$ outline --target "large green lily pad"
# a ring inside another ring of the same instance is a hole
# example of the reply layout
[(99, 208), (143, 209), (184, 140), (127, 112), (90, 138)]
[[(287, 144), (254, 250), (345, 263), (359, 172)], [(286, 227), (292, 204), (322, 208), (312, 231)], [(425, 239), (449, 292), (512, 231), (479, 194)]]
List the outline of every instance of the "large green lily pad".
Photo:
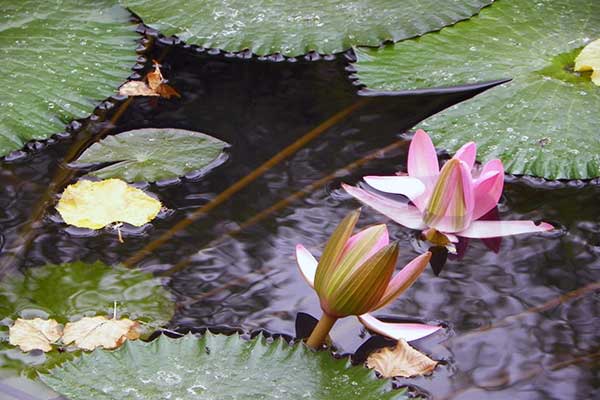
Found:
[(0, 314), (4, 319), (0, 324), (0, 367), (18, 372), (23, 371), (32, 376), (36, 370), (44, 370), (71, 358), (72, 353), (53, 350), (47, 353), (35, 352), (25, 353), (8, 344), (8, 327), (15, 318), (52, 318), (61, 323), (79, 319), (84, 316), (111, 315), (113, 308), (113, 302), (117, 301), (118, 316), (141, 321), (146, 335), (169, 322), (174, 312), (175, 305), (170, 294), (163, 286), (161, 280), (150, 273), (127, 269), (123, 267), (111, 267), (99, 262), (88, 264), (80, 261), (68, 264), (52, 265), (27, 269), (23, 275), (6, 277), (0, 284)]
[(150, 343), (128, 342), (120, 349), (115, 351), (97, 351), (54, 369), (40, 378), (54, 390), (72, 400), (106, 400), (131, 399), (160, 400), (168, 398), (179, 399), (228, 399), (345, 400), (406, 399), (405, 391), (391, 389), (390, 381), (377, 379), (373, 372), (362, 366), (352, 367), (347, 359), (335, 359), (327, 352), (314, 352), (302, 344), (289, 345), (280, 338), (270, 344), (262, 335), (246, 342), (237, 335), (229, 336), (206, 333), (200, 338), (190, 335), (176, 340), (163, 336)]
[(600, 88), (591, 82), (589, 73), (573, 73), (574, 59), (586, 43), (600, 36), (600, 2), (596, 0), (499, 0), (471, 19), (414, 40), (409, 40), (379, 49), (359, 49), (357, 67), (359, 79), (371, 89), (406, 90), (458, 85), (509, 78), (514, 80), (440, 113), (422, 123), (421, 127), (428, 131), (437, 145), (453, 151), (469, 140), (477, 141), (481, 161), (499, 157), (504, 161), (507, 171), (516, 174), (529, 174), (551, 179), (591, 178), (600, 176), (600, 131), (598, 121), (600, 106)]
[(147, 23), (167, 35), (176, 35), (187, 43), (233, 51), (249, 49), (258, 56), (279, 53), (288, 56), (297, 56), (312, 51), (327, 54), (341, 52), (355, 45), (377, 46), (386, 41), (396, 41), (424, 34), (470, 17), (478, 12), (483, 7), (491, 4), (493, 0), (456, 0), (450, 1), (428, 0), (306, 0), (299, 3), (287, 0), (260, 0), (256, 1), (234, 0), (228, 1), (211, 0), (120, 0)]
[(129, 182), (144, 181), (155, 181), (174, 178), (205, 168), (214, 162), (228, 144), (218, 139), (201, 133), (178, 129), (147, 128), (124, 132), (117, 135), (109, 136), (91, 146), (70, 166), (79, 166), (86, 164), (112, 162), (116, 163), (95, 171), (89, 174), (103, 179), (114, 178), (119, 178)]
[(111, 95), (130, 73), (136, 59), (135, 40), (139, 37), (134, 31), (134, 26), (129, 22), (130, 14), (113, 0), (82, 1), (76, 0), (46, 1), (28, 0), (2, 0), (0, 17), (0, 85), (3, 89), (0, 105), (0, 156), (19, 148), (31, 139), (44, 139), (62, 130), (70, 120), (87, 116), (101, 100)]

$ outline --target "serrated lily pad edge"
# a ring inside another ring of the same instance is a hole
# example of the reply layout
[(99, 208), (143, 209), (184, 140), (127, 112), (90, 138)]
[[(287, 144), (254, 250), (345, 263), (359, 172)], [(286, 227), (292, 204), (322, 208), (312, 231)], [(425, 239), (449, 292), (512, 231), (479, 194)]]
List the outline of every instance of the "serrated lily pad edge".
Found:
[[(117, 92), (119, 87), (123, 84), (136, 78), (139, 70), (144, 69), (148, 63), (144, 63), (138, 60), (130, 68), (131, 74), (123, 80), (122, 84), (114, 88), (114, 93), (100, 101), (98, 103), (88, 116), (80, 118), (75, 118), (66, 124), (63, 131), (54, 133), (45, 139), (33, 139), (25, 143), (22, 148), (14, 150), (4, 155), (0, 156), (0, 162), (8, 163), (25, 161), (30, 157), (42, 151), (49, 146), (72, 138), (86, 129), (95, 117), (101, 120), (105, 115), (107, 111), (124, 104), (128, 99), (119, 96)], [(141, 35), (135, 41), (136, 47), (132, 46), (132, 51), (137, 57), (144, 56), (151, 46), (142, 44), (143, 34), (140, 28), (143, 24), (137, 16), (129, 11), (132, 15), (132, 20), (131, 25), (136, 27), (133, 31)]]
[(411, 40), (433, 32), (437, 32), (445, 28), (467, 20), (477, 15), (484, 9), (492, 6), (496, 0), (492, 0), (491, 3), (482, 7), (475, 13), (469, 17), (460, 19), (451, 24), (407, 38), (399, 40), (382, 40), (378, 46), (358, 45), (352, 46), (337, 53), (320, 53), (316, 51), (312, 51), (298, 56), (287, 56), (278, 52), (267, 55), (258, 55), (252, 52), (248, 49), (230, 52), (216, 47), (204, 47), (200, 45), (192, 44), (187, 43), (176, 35), (164, 35), (160, 29), (152, 27), (144, 22), (142, 17), (128, 7), (125, 8), (140, 22), (137, 32), (155, 39), (161, 44), (169, 46), (181, 46), (199, 53), (205, 52), (211, 55), (218, 55), (222, 54), (230, 57), (234, 57), (242, 59), (251, 59), (255, 58), (260, 61), (283, 62), (281, 61), (296, 62), (301, 58), (307, 61), (333, 61), (339, 56), (343, 57), (351, 63), (356, 62), (356, 53), (354, 49), (358, 47), (375, 48), (407, 40)]
[[(306, 346), (304, 342), (300, 340), (289, 339), (284, 336), (273, 336), (268, 332), (259, 330), (258, 334), (249, 338), (245, 338), (242, 331), (237, 331), (231, 334), (215, 333), (211, 332), (210, 328), (206, 328), (203, 333), (197, 333), (189, 332), (179, 337), (171, 337), (171, 335), (178, 332), (162, 331), (159, 330), (160, 334), (156, 337), (149, 341), (141, 340), (135, 340), (135, 342), (127, 340), (123, 345), (116, 349), (112, 350), (106, 350), (99, 348), (89, 352), (81, 352), (74, 358), (69, 360), (65, 360), (51, 369), (44, 372), (38, 371), (37, 374), (40, 381), (52, 388), (47, 380), (57, 379), (54, 375), (55, 370), (59, 370), (63, 368), (63, 364), (70, 363), (76, 365), (82, 362), (84, 357), (91, 357), (99, 353), (112, 352), (129, 352), (131, 346), (142, 346), (148, 348), (159, 346), (166, 342), (170, 344), (180, 340), (194, 340), (199, 342), (202, 338), (207, 336), (210, 338), (221, 336), (225, 336), (227, 340), (234, 340), (243, 341), (249, 343), (256, 342), (265, 346), (280, 346), (289, 347), (291, 351), (316, 352), (316, 351)], [(396, 391), (398, 395), (408, 394), (408, 386), (400, 385), (391, 378), (382, 378), (372, 369), (370, 373), (373, 380), (387, 381), (390, 393)], [(356, 368), (361, 368), (368, 369), (364, 364), (356, 365), (352, 364), (350, 355), (338, 356), (329, 349), (325, 350), (317, 350), (320, 352), (327, 352), (329, 357), (341, 363), (346, 362), (343, 369)]]

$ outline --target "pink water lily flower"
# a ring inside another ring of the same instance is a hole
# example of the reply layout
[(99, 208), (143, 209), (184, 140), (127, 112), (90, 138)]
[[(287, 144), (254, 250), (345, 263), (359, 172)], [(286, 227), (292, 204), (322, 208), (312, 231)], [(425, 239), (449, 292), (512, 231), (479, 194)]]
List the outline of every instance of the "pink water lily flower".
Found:
[(428, 134), (422, 130), (418, 130), (412, 139), (408, 154), (408, 175), (404, 174), (396, 176), (367, 176), (363, 178), (368, 185), (380, 191), (393, 194), (400, 194), (409, 198), (412, 204), (393, 200), (363, 189), (343, 184), (344, 189), (352, 196), (398, 223), (409, 228), (423, 230), (424, 238), (438, 244), (459, 242), (457, 236), (469, 238), (488, 238), (552, 230), (553, 226), (547, 223), (536, 224), (532, 221), (501, 221), (479, 220), (497, 205), (502, 193), (504, 181), (504, 170), (502, 162), (498, 159), (491, 160), (485, 163), (478, 174), (472, 173), (476, 157), (476, 145), (473, 141), (463, 145), (449, 161), (440, 170), (435, 148)]
[(311, 347), (319, 347), (337, 319), (349, 316), (357, 316), (362, 323), (373, 331), (396, 339), (415, 340), (437, 331), (441, 327), (415, 323), (386, 323), (375, 318), (368, 313), (388, 305), (411, 286), (426, 268), (431, 256), (428, 252), (413, 259), (400, 272), (393, 276), (398, 256), (398, 243), (390, 243), (386, 225), (378, 225), (363, 230), (351, 236), (360, 213), (356, 211), (347, 216), (340, 224), (329, 240), (319, 263), (305, 247), (300, 244), (296, 246), (296, 257), (299, 268), (305, 280), (318, 294), (323, 315), (307, 343)]

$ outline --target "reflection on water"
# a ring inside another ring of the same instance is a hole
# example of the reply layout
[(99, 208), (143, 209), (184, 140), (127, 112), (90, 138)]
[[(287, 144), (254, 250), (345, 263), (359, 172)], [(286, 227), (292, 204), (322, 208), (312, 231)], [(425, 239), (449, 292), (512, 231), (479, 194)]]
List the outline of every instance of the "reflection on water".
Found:
[[(588, 398), (599, 385), (598, 362), (574, 359), (598, 351), (599, 294), (590, 292), (540, 311), (527, 311), (556, 297), (600, 280), (600, 185), (559, 184), (553, 189), (534, 180), (509, 178), (499, 208), (500, 219), (547, 219), (562, 227), (558, 233), (503, 238), (496, 254), (479, 241), (471, 240), (460, 260), (449, 259), (437, 276), (430, 268), (405, 295), (377, 315), (444, 323), (448, 328), (416, 343), (419, 348), (447, 362), (431, 376), (406, 381), (439, 398), (473, 399), (490, 398), (564, 399)], [(212, 325), (223, 325), (250, 330), (262, 328), (293, 336), (297, 311), (321, 316), (316, 296), (298, 274), (293, 256), (295, 244), (302, 243), (318, 257), (331, 232), (343, 216), (360, 205), (339, 189), (341, 181), (355, 184), (366, 174), (388, 175), (405, 168), (407, 145), (403, 132), (430, 114), (468, 95), (449, 95), (375, 98), (260, 178), (168, 241), (140, 263), (140, 267), (172, 276), (169, 286), (178, 299), (178, 310), (169, 328), (197, 328)], [(62, 140), (23, 159), (3, 164), (0, 170), (0, 225), (6, 242), (5, 251), (15, 252), (18, 234), (45, 189), (69, 146), (94, 131), (109, 127), (110, 134), (143, 127), (172, 127), (201, 131), (232, 143), (229, 160), (206, 177), (145, 186), (171, 210), (143, 230), (125, 229), (125, 244), (119, 244), (115, 231), (105, 230), (94, 233), (64, 227), (52, 208), (33, 227), (33, 241), (18, 264), (23, 268), (78, 260), (116, 263), (126, 259), (282, 149), (328, 118), (359, 100), (344, 68), (347, 61), (341, 56), (332, 61), (271, 62), (200, 53), (193, 49), (158, 47), (147, 57), (162, 59), (163, 72), (183, 98), (174, 100), (136, 98), (115, 125), (95, 121), (74, 139)], [(391, 237), (401, 241), (401, 265), (425, 249), (414, 233), (365, 208), (361, 225), (389, 222)], [(370, 337), (354, 318), (347, 318), (337, 323), (331, 335), (340, 352), (353, 352)], [(309, 191), (296, 196), (296, 201), (236, 232), (241, 225), (262, 210), (308, 186)], [(362, 165), (346, 168), (351, 163), (395, 142), (390, 148)], [(334, 172), (333, 179), (314, 182)]]

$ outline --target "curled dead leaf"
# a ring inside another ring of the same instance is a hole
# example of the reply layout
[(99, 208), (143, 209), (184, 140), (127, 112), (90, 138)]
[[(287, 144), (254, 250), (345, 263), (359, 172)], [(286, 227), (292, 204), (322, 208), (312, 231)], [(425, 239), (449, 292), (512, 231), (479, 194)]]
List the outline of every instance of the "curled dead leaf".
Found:
[(26, 352), (38, 349), (47, 352), (52, 351), (52, 344), (58, 341), (62, 335), (62, 327), (58, 322), (52, 319), (46, 320), (40, 318), (30, 319), (22, 319), (18, 318), (15, 322), (9, 329), (9, 343), (15, 346), (19, 346), (22, 351)]
[(103, 316), (85, 317), (75, 322), (66, 324), (63, 335), (63, 343), (66, 345), (74, 343), (76, 347), (85, 350), (93, 350), (98, 347), (106, 349), (113, 349), (121, 346), (127, 340), (134, 340), (140, 338), (139, 326), (138, 322), (127, 319), (109, 319)]
[(119, 94), (129, 96), (160, 96), (168, 99), (172, 97), (181, 97), (179, 93), (174, 88), (167, 84), (160, 70), (160, 64), (154, 61), (154, 70), (148, 73), (143, 81), (131, 81), (126, 83), (119, 88)]
[(149, 196), (141, 190), (131, 186), (118, 179), (109, 179), (97, 182), (82, 180), (66, 187), (56, 208), (66, 223), (74, 226), (93, 229), (100, 229), (112, 223), (119, 222), (125, 222), (136, 226), (140, 226), (154, 219), (160, 211), (162, 206), (159, 201)]
[(141, 81), (129, 81), (122, 85), (119, 89), (119, 94), (129, 96), (161, 96), (149, 87), (145, 82)]
[(410, 377), (424, 375), (431, 373), (438, 363), (412, 347), (405, 340), (400, 339), (394, 348), (384, 348), (373, 353), (368, 358), (366, 364), (368, 368), (374, 369), (385, 378), (390, 378), (398, 376), (403, 377)]

